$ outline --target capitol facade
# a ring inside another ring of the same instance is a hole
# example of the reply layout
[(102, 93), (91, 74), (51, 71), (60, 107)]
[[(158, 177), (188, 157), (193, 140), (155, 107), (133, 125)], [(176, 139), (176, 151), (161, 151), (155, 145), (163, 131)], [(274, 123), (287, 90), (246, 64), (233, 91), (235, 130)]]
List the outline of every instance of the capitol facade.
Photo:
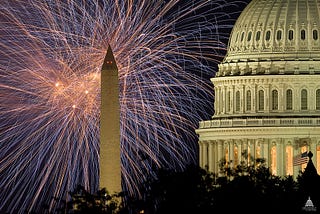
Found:
[[(273, 175), (285, 176), (290, 175), (297, 176), (300, 170), (304, 169), (305, 165), (294, 165), (294, 157), (306, 151), (310, 151), (314, 154), (312, 160), (319, 173), (320, 169), (320, 2), (316, 0), (252, 0), (241, 14), (235, 24), (231, 33), (226, 56), (219, 65), (219, 69), (211, 80), (214, 86), (215, 98), (214, 106), (215, 112), (211, 120), (200, 122), (199, 127), (196, 131), (199, 137), (199, 157), (200, 166), (218, 174), (220, 160), (230, 161), (235, 166), (249, 158), (264, 158)], [(243, 156), (244, 152), (247, 156)]]

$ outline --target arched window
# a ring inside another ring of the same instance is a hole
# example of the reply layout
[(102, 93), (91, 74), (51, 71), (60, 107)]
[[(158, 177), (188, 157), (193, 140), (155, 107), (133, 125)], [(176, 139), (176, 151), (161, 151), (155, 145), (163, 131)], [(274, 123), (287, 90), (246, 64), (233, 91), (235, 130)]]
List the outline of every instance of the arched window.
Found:
[(313, 38), (314, 40), (318, 40), (318, 30), (314, 29), (313, 32)]
[(264, 109), (264, 91), (263, 90), (259, 90), (258, 95), (258, 110), (263, 111)]
[(257, 31), (256, 36), (256, 41), (259, 41), (261, 36), (261, 31)]
[(292, 90), (290, 89), (289, 88), (286, 92), (286, 110), (292, 110), (293, 108), (293, 104), (292, 106), (293, 100)]
[(231, 108), (231, 101), (230, 103), (231, 99), (231, 92), (229, 91), (228, 90), (227, 95), (226, 105), (227, 107), (227, 112), (230, 112)]
[(316, 110), (320, 110), (320, 89), (317, 89), (316, 92)]
[(252, 36), (252, 34), (251, 30), (248, 34), (247, 41), (250, 41)]
[(283, 31), (279, 30), (278, 29), (276, 37), (278, 41), (282, 39), (282, 32)]
[(308, 108), (308, 98), (307, 91), (308, 90), (305, 89), (301, 90), (301, 110), (307, 110)]
[(293, 175), (293, 147), (291, 145), (287, 145), (289, 146), (286, 146), (286, 175)]
[(293, 40), (293, 35), (294, 37), (293, 30), (289, 30), (288, 34), (288, 38), (290, 41)]
[(240, 91), (237, 91), (236, 94), (236, 109), (234, 110), (239, 111), (240, 111)]
[(269, 29), (266, 33), (266, 39), (265, 37), (266, 41), (269, 41), (271, 37), (271, 31)]
[(278, 110), (278, 91), (276, 90), (272, 90), (272, 110)]
[(241, 43), (244, 39), (244, 34), (246, 33), (242, 32), (241, 37)]
[(301, 30), (301, 40), (305, 40), (306, 38), (306, 32), (303, 28), (303, 30)]
[(251, 111), (251, 92), (249, 89), (246, 93), (246, 109), (247, 111)]

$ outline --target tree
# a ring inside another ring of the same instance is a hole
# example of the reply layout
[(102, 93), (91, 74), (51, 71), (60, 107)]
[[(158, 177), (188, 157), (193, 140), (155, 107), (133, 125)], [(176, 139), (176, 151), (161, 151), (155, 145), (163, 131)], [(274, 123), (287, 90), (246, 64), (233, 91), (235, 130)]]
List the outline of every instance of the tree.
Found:
[(298, 182), (300, 195), (302, 195), (304, 199), (304, 203), (309, 197), (311, 198), (314, 205), (319, 209), (320, 209), (320, 176), (319, 176), (315, 167), (312, 161), (312, 155), (313, 157), (312, 151), (308, 153), (309, 160), (305, 169), (303, 173), (300, 171), (299, 177), (298, 175), (297, 180)]
[(288, 213), (293, 213), (301, 208), (300, 204), (294, 203), (299, 197), (297, 185), (292, 176), (282, 177), (272, 175), (270, 170), (266, 165), (264, 159), (256, 159), (255, 161), (245, 158), (246, 161), (241, 162), (241, 164), (235, 167), (232, 167), (232, 162), (220, 161), (220, 175), (217, 181), (214, 196), (216, 198), (215, 209), (229, 213), (234, 212), (256, 213), (261, 209), (267, 213), (281, 212)]
[(150, 188), (147, 194), (145, 204), (154, 206), (148, 208), (150, 213), (158, 214), (185, 213), (183, 214), (194, 213), (212, 213), (212, 201), (211, 193), (214, 186), (214, 175), (199, 167), (198, 166), (190, 165), (183, 171), (176, 172), (171, 170), (161, 169), (158, 171), (158, 175), (156, 179), (151, 179), (149, 184)]
[(310, 195), (315, 205), (320, 207), (319, 203), (320, 193), (320, 179), (310, 158), (309, 162), (305, 171), (300, 174), (296, 180), (291, 176), (282, 177), (273, 175), (267, 166), (264, 159), (257, 159), (249, 158), (244, 154), (245, 157), (239, 165), (233, 166), (232, 160), (228, 162), (224, 160), (220, 161), (220, 171), (218, 175), (194, 165), (187, 166), (183, 171), (175, 171), (167, 169), (159, 169), (156, 174), (156, 177), (152, 176), (141, 187), (143, 198), (137, 198), (126, 195), (122, 193), (111, 195), (104, 189), (95, 194), (88, 193), (83, 187), (79, 186), (71, 195), (72, 200), (67, 203), (62, 210), (67, 210), (71, 213), (102, 213), (115, 214), (128, 213), (132, 214), (141, 213), (149, 214), (194, 213), (252, 213), (303, 213), (302, 208)]
[(59, 211), (62, 213), (86, 214), (88, 213), (93, 214), (120, 214), (125, 213), (125, 208), (122, 201), (123, 193), (109, 194), (107, 190), (104, 187), (95, 194), (92, 194), (86, 190), (83, 186), (79, 185), (74, 191), (70, 192), (71, 199), (67, 202), (63, 202), (63, 204)]
[(159, 170), (157, 178), (150, 181), (146, 199), (143, 204), (147, 207), (150, 213), (160, 214), (164, 213), (168, 214), (173, 213), (231, 213), (235, 212), (240, 213), (258, 213), (262, 211), (265, 213), (301, 213), (301, 209), (307, 199), (301, 193), (298, 182), (291, 176), (282, 177), (273, 175), (267, 166), (264, 159), (256, 159), (245, 157), (243, 162), (236, 166), (233, 166), (232, 161), (228, 162), (221, 160), (219, 176), (196, 166), (188, 166), (184, 171), (178, 172), (163, 169)]

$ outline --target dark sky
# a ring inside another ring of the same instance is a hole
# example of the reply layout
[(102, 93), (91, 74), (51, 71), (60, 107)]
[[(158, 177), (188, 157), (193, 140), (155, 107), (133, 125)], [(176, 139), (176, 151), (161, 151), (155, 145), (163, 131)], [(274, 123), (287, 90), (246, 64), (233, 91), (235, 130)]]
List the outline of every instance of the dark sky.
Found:
[[(7, 119), (11, 117), (12, 124), (19, 123), (20, 126), (17, 126), (17, 130), (29, 137), (30, 133), (34, 135), (34, 138), (30, 140), (34, 143), (34, 147), (32, 147), (33, 150), (28, 150), (31, 146), (31, 145), (29, 140), (23, 141), (20, 142), (22, 134), (15, 134), (19, 132), (13, 132), (8, 130), (8, 133), (13, 135), (9, 137), (16, 137), (18, 135), (14, 145), (12, 142), (6, 144), (7, 145), (7, 150), (13, 158), (9, 158), (12, 164), (12, 159), (18, 163), (22, 163), (21, 159), (25, 160), (25, 168), (18, 170), (22, 172), (16, 175), (14, 174), (14, 177), (20, 178), (24, 176), (28, 182), (27, 185), (21, 182), (21, 184), (19, 183), (21, 181), (17, 179), (18, 180), (11, 183), (15, 183), (11, 185), (15, 185), (17, 191), (13, 193), (12, 188), (7, 186), (8, 182), (0, 182), (0, 189), (5, 189), (8, 192), (0, 191), (0, 201), (7, 206), (11, 208), (11, 202), (17, 201), (16, 204), (12, 205), (14, 208), (18, 209), (22, 203), (24, 203), (24, 200), (33, 200), (33, 196), (37, 194), (40, 195), (39, 200), (47, 200), (48, 199), (47, 193), (54, 192), (50, 189), (52, 187), (52, 189), (56, 188), (53, 184), (58, 184), (58, 181), (61, 178), (57, 176), (52, 176), (52, 180), (48, 179), (48, 183), (43, 184), (49, 186), (46, 188), (41, 193), (37, 193), (37, 187), (34, 189), (35, 183), (38, 182), (42, 184), (44, 180), (40, 177), (44, 174), (48, 175), (49, 178), (49, 173), (47, 173), (47, 168), (42, 171), (42, 168), (32, 167), (35, 166), (42, 161), (43, 163), (47, 163), (47, 160), (50, 159), (52, 153), (51, 151), (58, 151), (51, 149), (56, 147), (51, 147), (51, 144), (48, 147), (44, 153), (42, 149), (41, 152), (37, 153), (37, 149), (42, 147), (44, 144), (40, 144), (42, 139), (51, 139), (50, 143), (53, 145), (56, 145), (56, 139), (58, 139), (55, 134), (51, 134), (52, 130), (56, 129), (60, 131), (60, 127), (68, 127), (60, 124), (59, 120), (53, 120), (57, 123), (51, 121), (51, 118), (57, 118), (54, 111), (51, 112), (53, 116), (47, 118), (50, 120), (50, 123), (45, 120), (39, 122), (38, 120), (35, 120), (34, 124), (24, 121), (25, 118), (27, 118), (28, 114), (23, 114), (18, 107), (22, 104), (29, 104), (27, 105), (31, 110), (26, 113), (29, 113), (30, 118), (34, 117), (34, 112), (37, 111), (39, 112), (39, 115), (43, 115), (40, 107), (43, 107), (34, 103), (34, 100), (41, 101), (42, 96), (39, 96), (39, 99), (30, 99), (31, 93), (28, 96), (23, 93), (28, 90), (20, 90), (18, 94), (15, 90), (14, 95), (17, 95), (14, 98), (21, 96), (21, 99), (5, 99), (6, 97), (4, 92), (12, 87), (0, 87), (0, 95), (1, 105), (0, 105), (0, 115), (1, 119), (5, 118), (6, 120), (0, 121), (0, 130), (5, 130), (10, 127)], [(34, 47), (38, 47), (38, 43), (36, 43), (33, 36), (43, 35), (41, 38), (46, 38), (48, 36), (49, 40), (44, 39), (40, 41), (47, 41), (48, 46), (55, 46), (55, 43), (51, 42), (51, 34), (46, 34), (48, 32), (38, 31), (39, 28), (37, 28), (32, 31), (33, 33), (30, 37), (26, 36), (29, 35), (27, 31), (25, 35), (21, 33), (25, 32), (23, 27), (25, 26), (18, 23), (14, 23), (14, 20), (20, 20), (16, 18), (21, 18), (22, 21), (27, 24), (33, 23), (33, 22), (38, 23), (39, 20), (46, 21), (45, 17), (33, 16), (32, 13), (37, 9), (31, 7), (32, 5), (31, 2), (37, 2), (37, 1), (28, 1), (28, 3), (22, 3), (23, 1), (5, 1), (0, 4), (0, 75), (1, 76), (0, 85), (6, 85), (6, 81), (10, 82), (11, 85), (20, 87), (22, 84), (32, 92), (32, 94), (36, 93), (38, 88), (37, 82), (35, 84), (29, 84), (31, 82), (35, 81), (35, 78), (29, 78), (29, 76), (23, 76), (22, 71), (20, 76), (12, 72), (12, 78), (8, 75), (8, 71), (6, 69), (10, 63), (11, 68), (12, 71), (18, 70), (20, 68), (22, 70), (21, 67), (29, 67), (27, 65), (35, 65), (35, 68), (38, 64), (41, 69), (42, 67), (42, 63), (44, 68), (51, 68), (51, 63), (50, 66), (44, 62), (50, 61), (52, 57), (47, 57), (46, 52), (41, 55), (41, 49), (35, 49), (37, 52), (30, 51), (29, 50), (33, 50)], [(227, 44), (229, 34), (232, 26), (234, 23), (240, 12), (245, 7), (248, 0), (245, 1), (219, 1), (212, 0), (212, 11), (214, 11), (214, 7), (218, 7), (216, 11), (219, 11), (214, 15), (220, 15), (219, 22), (217, 22), (217, 33), (213, 32), (212, 37), (207, 39), (217, 39)], [(3, 178), (3, 180), (10, 179), (10, 176), (13, 176), (12, 172), (17, 169), (8, 167), (5, 173), (4, 170), (1, 171), (1, 168), (3, 165), (9, 166), (10, 164), (4, 164), (2, 165), (0, 164), (0, 178)], [(67, 173), (81, 175), (71, 181), (75, 184), (78, 183), (83, 172), (81, 167), (71, 167), (67, 169), (72, 170)], [(51, 171), (48, 172), (52, 172), (52, 174), (68, 174), (63, 172), (61, 169), (65, 169), (66, 170), (67, 168), (60, 167), (57, 163), (52, 165)], [(192, 19), (193, 22), (206, 21), (206, 19), (212, 19), (213, 23), (216, 23), (214, 22), (215, 17), (207, 11), (207, 16), (200, 17), (196, 20)], [(1, 160), (3, 164), (6, 157), (8, 159), (9, 155), (4, 152), (6, 148), (4, 146), (1, 147), (2, 152), (0, 154)], [(26, 149), (22, 149), (26, 153), (21, 155), (18, 153), (11, 152), (12, 148), (26, 148)], [(11, 114), (5, 114), (3, 112), (12, 112), (12, 106), (15, 107), (18, 117), (14, 117)], [(34, 130), (38, 131), (39, 127), (48, 127), (47, 129), (43, 129), (43, 138), (40, 137), (41, 135), (37, 134)], [(182, 22), (180, 23), (182, 28), (188, 27), (188, 25), (191, 22), (187, 20), (182, 20)], [(187, 111), (184, 111), (185, 109), (181, 108), (181, 116), (185, 112), (186, 117), (190, 114), (188, 112), (194, 107), (186, 108)], [(58, 144), (61, 145), (61, 151), (73, 151), (72, 149), (68, 149), (63, 150), (68, 144), (64, 143)], [(157, 127), (154, 128), (162, 127), (166, 127), (166, 123), (167, 121), (163, 120), (164, 122), (160, 124), (161, 119)], [(35, 161), (29, 161), (30, 160), (29, 154), (31, 156), (33, 152), (40, 155), (39, 156), (32, 156)], [(60, 154), (51, 158), (57, 158), (57, 160), (63, 159), (61, 157), (65, 157)], [(42, 75), (50, 80), (54, 73), (47, 75)], [(88, 159), (86, 157), (83, 158), (83, 164), (88, 164)], [(5, 13), (5, 9), (10, 8), (12, 12), (11, 13)], [(156, 142), (157, 138), (156, 139), (151, 138), (151, 140), (147, 139), (149, 144), (149, 142)], [(234, 6), (227, 7), (223, 3), (227, 4), (234, 3)], [(71, 152), (68, 160), (73, 160), (74, 159)], [(26, 196), (19, 202), (17, 198), (21, 198), (21, 195)], [(76, 148), (78, 144), (75, 143), (69, 145)], [(189, 84), (187, 89), (196, 88)], [(11, 67), (16, 64), (19, 68), (15, 69)], [(189, 101), (189, 96), (181, 97)], [(0, 132), (0, 137), (5, 138), (3, 137), (5, 133)], [(61, 192), (65, 192), (63, 188), (68, 188), (64, 186), (63, 187), (58, 187), (62, 189)], [(208, 74), (208, 82), (210, 77), (212, 77), (212, 73)], [(155, 102), (150, 102), (150, 103), (158, 103), (158, 100), (150, 100)], [(93, 178), (93, 185), (96, 186), (94, 179), (97, 179), (97, 177)], [(31, 81), (19, 81), (26, 78)], [(167, 100), (168, 103), (173, 99), (171, 97)], [(29, 170), (32, 171), (32, 176), (29, 176)], [(139, 126), (140, 133), (143, 125)], [(91, 159), (96, 160), (96, 158), (93, 155)], [(25, 188), (18, 188), (19, 184)], [(27, 15), (29, 15), (30, 19), (26, 20)], [(10, 97), (14, 97), (9, 94), (14, 92), (7, 93)], [(22, 7), (17, 9), (15, 6), (21, 6)], [(153, 121), (154, 118), (150, 117), (150, 121)], [(62, 134), (59, 139), (64, 139)], [(10, 199), (7, 194), (12, 194)], [(48, 59), (42, 62), (40, 59)], [(152, 70), (148, 73), (147, 77), (150, 75)], [(213, 102), (209, 102), (211, 111), (211, 105)], [(65, 132), (69, 140), (68, 132)], [(166, 139), (167, 136), (159, 136)], [(171, 164), (170, 160), (164, 160)], [(177, 160), (180, 161), (178, 158), (172, 161), (173, 162)], [(185, 0), (186, 2), (192, 1), (192, 0)], [(11, 7), (7, 6), (11, 2)], [(202, 8), (202, 11), (198, 11), (200, 13), (204, 12)], [(9, 60), (1, 56), (6, 56)], [(200, 28), (201, 31), (207, 30)], [(163, 79), (159, 79), (164, 81), (166, 76)], [(181, 132), (184, 131), (183, 129), (179, 130)], [(14, 3), (14, 2), (19, 2), (20, 4)], [(135, 80), (137, 76), (133, 76)], [(35, 108), (31, 108), (33, 104)], [(19, 123), (20, 119), (23, 122)], [(79, 143), (78, 138), (77, 138), (77, 143)], [(17, 153), (21, 156), (16, 156)], [(4, 200), (7, 199), (9, 200), (5, 202)], [(77, 2), (83, 2), (78, 0)], [(12, 35), (16, 35), (13, 38)], [(10, 48), (10, 51), (6, 50)], [(41, 86), (47, 86), (42, 84)], [(163, 99), (168, 97), (162, 97)], [(65, 162), (61, 161), (61, 164)], [(0, 210), (2, 205), (0, 204)], [(191, 30), (192, 34), (194, 31)], [(167, 149), (166, 147), (161, 148)], [(51, 2), (48, 0), (46, 2)], [(45, 25), (46, 23), (41, 23)], [(177, 97), (178, 102), (179, 97)], [(48, 134), (50, 138), (47, 137)], [(21, 145), (26, 147), (21, 147)], [(163, 154), (161, 156), (166, 156)], [(65, 185), (67, 182), (63, 183)], [(195, 3), (197, 0), (194, 0)], [(33, 85), (36, 86), (33, 88)], [(155, 105), (155, 108), (158, 107)], [(79, 118), (79, 115), (76, 116)], [(48, 129), (50, 132), (47, 132)], [(160, 144), (161, 147), (163, 144)], [(146, 92), (150, 92), (146, 90)], [(2, 142), (0, 138), (0, 142)], [(196, 153), (196, 151), (192, 151)], [(81, 164), (76, 166), (80, 166)], [(72, 183), (68, 181), (68, 183)]]

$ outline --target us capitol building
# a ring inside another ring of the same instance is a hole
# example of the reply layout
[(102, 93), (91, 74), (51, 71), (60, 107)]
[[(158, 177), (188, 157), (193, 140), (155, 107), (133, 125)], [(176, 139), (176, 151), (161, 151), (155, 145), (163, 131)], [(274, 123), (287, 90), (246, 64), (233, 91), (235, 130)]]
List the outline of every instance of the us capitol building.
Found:
[(293, 160), (295, 156), (310, 150), (313, 154), (312, 160), (319, 173), (320, 169), (320, 17), (320, 2), (316, 0), (253, 0), (243, 11), (236, 22), (231, 33), (226, 56), (220, 64), (215, 77), (211, 79), (215, 92), (214, 114), (211, 120), (201, 121), (196, 132), (199, 136), (199, 157), (200, 166), (212, 172), (219, 173), (218, 162), (223, 159), (231, 161), (234, 166), (248, 158), (240, 154), (245, 152), (254, 159), (259, 158), (264, 158), (272, 173), (281, 176), (290, 175), (297, 176), (300, 170), (304, 169), (305, 165), (294, 165)]

